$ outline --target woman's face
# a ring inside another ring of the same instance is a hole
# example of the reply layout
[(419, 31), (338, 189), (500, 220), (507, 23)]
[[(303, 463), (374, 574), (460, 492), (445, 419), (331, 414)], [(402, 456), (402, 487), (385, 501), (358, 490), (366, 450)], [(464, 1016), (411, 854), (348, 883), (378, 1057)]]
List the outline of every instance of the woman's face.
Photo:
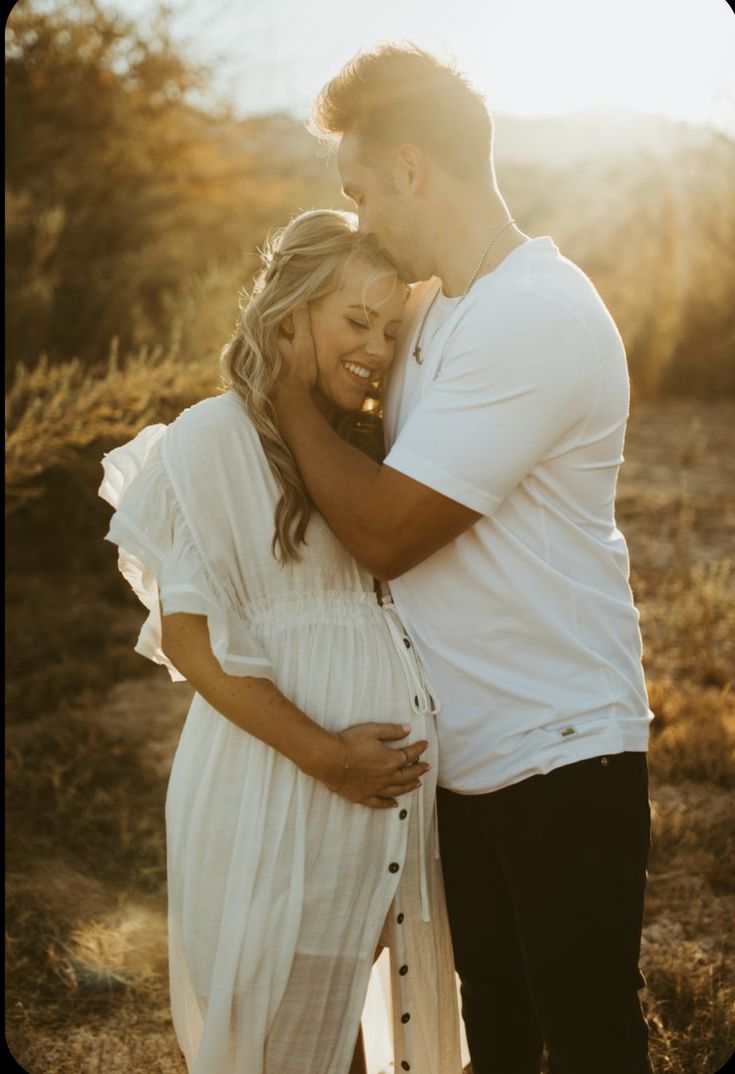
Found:
[(317, 387), (326, 401), (338, 410), (351, 411), (361, 407), (371, 382), (381, 379), (393, 358), (397, 334), (408, 291), (392, 272), (381, 273), (366, 287), (367, 281), (376, 274), (375, 266), (357, 257), (349, 264), (341, 288), (311, 305), (311, 321), (318, 371)]

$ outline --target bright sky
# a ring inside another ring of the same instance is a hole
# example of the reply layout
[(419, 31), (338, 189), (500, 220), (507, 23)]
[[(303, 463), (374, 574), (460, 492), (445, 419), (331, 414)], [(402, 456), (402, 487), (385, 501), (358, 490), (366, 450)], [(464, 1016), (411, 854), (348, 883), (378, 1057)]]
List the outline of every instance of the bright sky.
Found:
[[(726, 0), (533, 0), (446, 0), (442, 6), (429, 0), (266, 0), (167, 0), (174, 15), (174, 34), (189, 42), (193, 57), (218, 64), (219, 90), (232, 99), (240, 115), (282, 110), (305, 116), (316, 90), (357, 50), (387, 39), (412, 41), (442, 55), (452, 55), (487, 98), (491, 111), (502, 115), (545, 116), (599, 107), (632, 109), (720, 128), (735, 136), (735, 17)], [(144, 17), (155, 8), (154, 0), (103, 0), (133, 16)]]

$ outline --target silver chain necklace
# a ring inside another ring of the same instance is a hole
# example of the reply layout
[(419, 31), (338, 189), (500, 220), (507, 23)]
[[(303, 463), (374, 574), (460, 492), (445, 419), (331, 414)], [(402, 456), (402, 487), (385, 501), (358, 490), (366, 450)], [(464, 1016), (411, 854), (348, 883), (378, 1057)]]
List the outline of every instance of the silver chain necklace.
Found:
[[(492, 235), (483, 251), (479, 262), (465, 291), (460, 297), (443, 323), (457, 310), (469, 292), (476, 280), (487, 256), (494, 242), (509, 226), (516, 222), (511, 217)], [(425, 312), (420, 325), (412, 355), (418, 364), (422, 364), (423, 360), (421, 346), (421, 342), (426, 322), (441, 289), (441, 286), (433, 296)]]

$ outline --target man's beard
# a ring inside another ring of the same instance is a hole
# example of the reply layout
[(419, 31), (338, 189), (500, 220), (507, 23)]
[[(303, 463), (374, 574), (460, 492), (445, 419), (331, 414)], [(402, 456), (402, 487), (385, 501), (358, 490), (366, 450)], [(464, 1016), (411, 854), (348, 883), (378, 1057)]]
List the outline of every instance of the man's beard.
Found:
[(367, 241), (374, 250), (378, 254), (386, 260), (392, 265), (401, 281), (407, 284), (414, 282), (418, 279), (412, 265), (406, 260), (396, 256), (387, 247), (380, 243), (373, 232), (368, 236)]
[(392, 263), (400, 280), (406, 284), (416, 283), (419, 278), (412, 263), (404, 258), (395, 256), (386, 249), (382, 247), (381, 249), (384, 256), (388, 258)]
[(420, 277), (414, 268), (407, 262), (403, 262), (395, 266), (400, 280), (406, 284), (411, 284), (419, 281)]
[(397, 238), (396, 243), (397, 248), (395, 252), (383, 245), (379, 244), (382, 252), (393, 264), (400, 280), (407, 284), (414, 283), (422, 279), (417, 270), (415, 263), (403, 254), (403, 250), (410, 247), (409, 242), (402, 242)]

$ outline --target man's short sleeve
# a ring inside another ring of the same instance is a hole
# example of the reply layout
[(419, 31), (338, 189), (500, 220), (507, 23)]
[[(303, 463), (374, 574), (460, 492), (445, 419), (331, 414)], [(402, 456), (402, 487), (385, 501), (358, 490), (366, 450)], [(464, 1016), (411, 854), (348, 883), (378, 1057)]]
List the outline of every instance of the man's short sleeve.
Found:
[(596, 342), (581, 320), (564, 307), (537, 296), (525, 296), (523, 303), (511, 300), (500, 316), (488, 317), (478, 305), (468, 310), (446, 345), (446, 354), (435, 377), (404, 424), (384, 464), (485, 516), (492, 514), (508, 494), (543, 459), (563, 449), (569, 437), (576, 438), (596, 406), (600, 388), (600, 357)]

